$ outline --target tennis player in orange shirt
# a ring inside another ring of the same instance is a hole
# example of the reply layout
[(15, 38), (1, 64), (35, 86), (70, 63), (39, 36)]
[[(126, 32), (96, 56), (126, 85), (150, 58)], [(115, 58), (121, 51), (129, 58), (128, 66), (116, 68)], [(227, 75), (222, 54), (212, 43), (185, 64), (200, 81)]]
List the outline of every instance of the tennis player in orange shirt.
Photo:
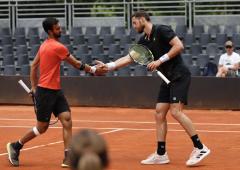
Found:
[[(69, 145), (72, 137), (72, 125), (71, 112), (67, 101), (61, 89), (60, 84), (60, 65), (62, 60), (66, 61), (76, 68), (90, 73), (97, 74), (100, 66), (100, 64), (92, 67), (76, 59), (70, 54), (68, 50), (64, 45), (59, 42), (59, 39), (61, 35), (61, 28), (59, 22), (56, 18), (46, 18), (42, 24), (44, 31), (48, 34), (48, 38), (42, 43), (36, 56), (31, 66), (31, 70), (30, 77), (32, 89), (36, 102), (36, 113), (37, 121), (36, 126), (31, 129), (21, 138), (17, 141), (8, 143), (7, 146), (8, 157), (10, 162), (13, 166), (19, 166), (19, 157), (20, 151), (25, 144), (37, 136), (43, 134), (48, 129), (51, 116), (52, 113), (59, 119), (62, 125), (63, 129), (64, 153), (65, 156), (62, 163), (61, 167), (69, 167), (69, 161), (67, 158)], [(39, 67), (40, 74), (39, 79), (37, 72)]]

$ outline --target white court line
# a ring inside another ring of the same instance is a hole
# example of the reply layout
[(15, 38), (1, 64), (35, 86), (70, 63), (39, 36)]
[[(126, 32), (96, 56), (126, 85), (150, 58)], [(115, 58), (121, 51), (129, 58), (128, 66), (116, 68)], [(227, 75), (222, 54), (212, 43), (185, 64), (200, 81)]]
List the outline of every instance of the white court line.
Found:
[[(47, 144), (39, 145), (23, 149), (21, 149), (21, 151), (25, 151), (29, 150), (36, 149), (44, 147), (53, 145), (61, 143), (63, 143), (63, 141), (58, 141), (56, 142), (49, 143)], [(99, 133), (100, 135), (112, 133), (124, 130), (120, 128), (119, 128), (109, 131)], [(0, 156), (3, 156), (9, 154), (7, 153), (1, 153)]]
[[(149, 128), (130, 128), (118, 127), (120, 128), (114, 127), (108, 128), (104, 127), (100, 128), (94, 127), (86, 127), (80, 126), (82, 127), (71, 127), (74, 129), (84, 129), (82, 128), (91, 129), (103, 130), (118, 129), (122, 130), (137, 131), (155, 131), (155, 129)], [(195, 130), (199, 132), (212, 133), (240, 133), (240, 131), (230, 130), (203, 130), (197, 129), (199, 130)], [(0, 126), (0, 128), (32, 128), (32, 126)], [(185, 132), (185, 130), (177, 129), (168, 129), (168, 131), (177, 132)], [(48, 127), (51, 129), (62, 129), (62, 127)]]
[[(73, 120), (75, 119), (71, 120), (74, 122), (78, 122), (93, 123), (117, 123), (130, 124), (128, 123), (137, 124), (155, 124), (155, 122), (153, 121), (106, 121), (102, 120), (104, 121), (98, 120)], [(231, 124), (225, 123), (196, 123), (194, 122), (195, 125), (203, 125), (220, 126), (240, 126), (240, 124), (233, 124), (229, 123)], [(36, 119), (12, 119), (4, 118), (0, 118), (0, 121), (36, 121)], [(167, 123), (170, 124), (175, 125), (179, 125), (179, 123)]]

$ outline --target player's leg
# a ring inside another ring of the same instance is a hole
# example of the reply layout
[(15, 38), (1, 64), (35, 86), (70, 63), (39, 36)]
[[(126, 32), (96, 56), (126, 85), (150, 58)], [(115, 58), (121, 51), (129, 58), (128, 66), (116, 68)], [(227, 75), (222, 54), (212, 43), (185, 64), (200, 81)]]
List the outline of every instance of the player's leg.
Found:
[(170, 110), (171, 114), (180, 124), (185, 130), (189, 136), (190, 136), (194, 146), (194, 150), (190, 156), (190, 158), (187, 162), (186, 164), (191, 166), (196, 164), (202, 160), (204, 158), (210, 153), (210, 150), (204, 145), (203, 145), (198, 136), (195, 129), (193, 124), (189, 117), (184, 114), (182, 110), (183, 110), (184, 103), (185, 104), (187, 104), (187, 99), (188, 91), (190, 83), (190, 77), (186, 76), (181, 78), (177, 81), (172, 84), (170, 92)]
[(162, 85), (159, 93), (158, 102), (160, 102), (156, 104), (156, 112), (155, 116), (156, 126), (157, 144), (157, 148), (156, 152), (152, 154), (146, 159), (141, 161), (142, 164), (165, 164), (170, 162), (166, 151), (166, 145), (167, 125), (167, 121), (166, 116), (169, 109), (169, 90), (167, 86), (163, 85)]
[(63, 132), (64, 150), (64, 157), (63, 162), (61, 166), (64, 168), (68, 168), (70, 164), (68, 157), (69, 148), (70, 142), (71, 144), (72, 134), (72, 122), (70, 109), (67, 101), (65, 97), (62, 92), (63, 91), (59, 91), (57, 94), (57, 99), (54, 110), (54, 115), (57, 116), (61, 123), (63, 128)]
[(48, 129), (50, 118), (51, 118), (52, 108), (53, 103), (52, 100), (49, 100), (51, 96), (49, 96), (49, 93), (45, 90), (40, 89), (42, 88), (37, 88), (36, 95), (35, 93), (36, 101), (36, 108), (37, 112), (36, 115), (37, 119), (37, 123), (36, 126), (29, 130), (22, 138), (15, 142), (9, 143), (7, 144), (7, 148), (8, 156), (10, 163), (14, 166), (19, 166), (19, 158), (20, 150), (23, 148), (24, 144), (31, 140), (37, 136), (43, 133)]

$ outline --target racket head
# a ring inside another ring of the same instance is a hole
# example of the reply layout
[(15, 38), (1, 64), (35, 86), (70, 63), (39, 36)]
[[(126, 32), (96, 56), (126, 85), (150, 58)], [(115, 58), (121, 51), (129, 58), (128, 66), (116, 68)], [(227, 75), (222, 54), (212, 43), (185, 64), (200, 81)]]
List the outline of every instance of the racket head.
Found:
[(136, 44), (132, 45), (129, 49), (129, 55), (134, 61), (135, 62), (141, 65), (147, 66), (150, 62), (154, 61), (154, 57), (152, 53), (146, 46), (139, 44)]

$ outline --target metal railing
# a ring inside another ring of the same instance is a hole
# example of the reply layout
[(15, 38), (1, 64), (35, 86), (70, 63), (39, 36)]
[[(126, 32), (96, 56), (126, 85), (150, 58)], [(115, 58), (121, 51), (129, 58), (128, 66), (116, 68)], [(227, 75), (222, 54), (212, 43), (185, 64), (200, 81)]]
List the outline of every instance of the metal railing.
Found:
[(164, 0), (166, 1), (148, 0), (143, 1), (137, 0), (112, 0), (113, 2), (106, 0), (99, 2), (81, 2), (78, 0), (5, 0), (0, 0), (0, 23), (9, 22), (9, 24), (13, 29), (25, 20), (26, 24), (30, 20), (41, 19), (50, 16), (59, 18), (63, 20), (66, 27), (70, 28), (77, 22), (83, 18), (87, 21), (88, 18), (97, 19), (101, 18), (101, 23), (106, 17), (106, 21), (110, 18), (120, 19), (126, 22), (122, 24), (130, 28), (131, 24), (131, 14), (135, 11), (143, 9), (150, 13), (151, 16), (158, 19), (166, 18), (166, 21), (181, 18), (190, 28), (194, 24), (196, 20), (211, 16), (219, 16), (230, 17), (228, 16), (240, 17), (240, 0)]

